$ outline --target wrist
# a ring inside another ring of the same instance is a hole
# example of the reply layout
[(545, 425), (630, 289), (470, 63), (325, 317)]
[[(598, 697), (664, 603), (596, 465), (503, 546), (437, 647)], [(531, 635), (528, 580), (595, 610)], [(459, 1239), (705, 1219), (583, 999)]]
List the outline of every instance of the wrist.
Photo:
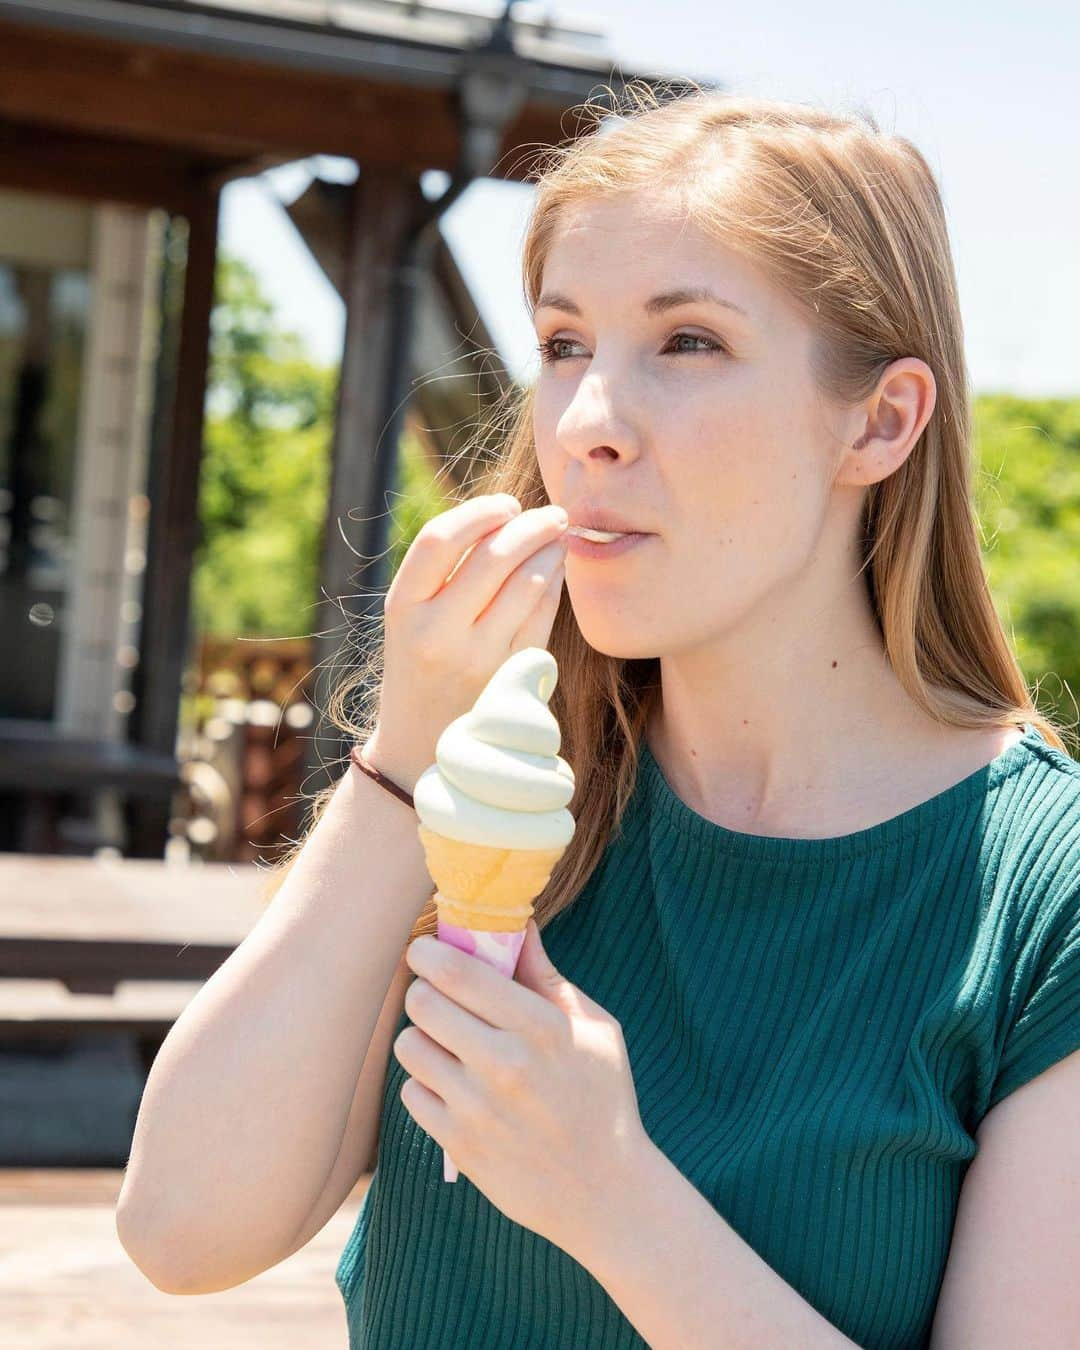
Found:
[(365, 762), (411, 796), (422, 770), (416, 770), (416, 758), (395, 747), (377, 727), (365, 741), (358, 742), (358, 751)]
[(664, 1182), (675, 1168), (641, 1126), (612, 1151), (604, 1177), (593, 1177), (593, 1187), (585, 1204), (574, 1207), (573, 1231), (557, 1244), (597, 1278), (606, 1272), (619, 1245), (645, 1222)]

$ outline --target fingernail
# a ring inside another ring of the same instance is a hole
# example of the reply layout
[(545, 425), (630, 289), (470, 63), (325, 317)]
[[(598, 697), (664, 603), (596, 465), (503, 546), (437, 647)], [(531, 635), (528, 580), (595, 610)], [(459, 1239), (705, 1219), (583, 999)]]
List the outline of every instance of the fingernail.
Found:
[(564, 508), (558, 507), (554, 507), (552, 512), (554, 521), (559, 524), (564, 526), (568, 524), (568, 514)]

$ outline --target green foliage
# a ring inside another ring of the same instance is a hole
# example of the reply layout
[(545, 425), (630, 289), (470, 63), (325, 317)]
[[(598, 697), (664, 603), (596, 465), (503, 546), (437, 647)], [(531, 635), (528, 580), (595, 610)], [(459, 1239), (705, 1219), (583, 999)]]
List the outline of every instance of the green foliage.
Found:
[(449, 507), (453, 502), (436, 480), (434, 466), (414, 437), (405, 434), (402, 440), (398, 497), (392, 499), (389, 575), (391, 580), (416, 535), (426, 522)]
[(987, 573), (996, 604), (1029, 684), (1036, 685), (1039, 708), (1068, 727), (1077, 721), (1080, 692), (1080, 400), (1027, 399), (1006, 395), (986, 395), (975, 399), (975, 436), (979, 469), (975, 502), (982, 529)]
[(194, 615), (198, 630), (220, 636), (299, 636), (317, 628), (318, 568), (326, 509), (337, 371), (312, 365), (295, 335), (277, 330), (270, 302), (261, 295), (256, 276), (243, 261), (224, 255), (219, 261), (212, 329), (208, 405), (200, 495), (200, 538), (194, 577)]
[[(194, 575), (194, 619), (200, 632), (223, 636), (279, 637), (307, 635), (319, 627), (319, 569), (327, 505), (338, 370), (315, 367), (305, 356), (299, 338), (278, 329), (272, 304), (261, 292), (256, 274), (240, 258), (219, 255), (212, 329), (207, 417), (200, 491), (200, 539)], [(423, 523), (449, 505), (419, 444), (407, 433), (402, 439), (400, 473), (391, 512), (389, 574), (391, 578)]]

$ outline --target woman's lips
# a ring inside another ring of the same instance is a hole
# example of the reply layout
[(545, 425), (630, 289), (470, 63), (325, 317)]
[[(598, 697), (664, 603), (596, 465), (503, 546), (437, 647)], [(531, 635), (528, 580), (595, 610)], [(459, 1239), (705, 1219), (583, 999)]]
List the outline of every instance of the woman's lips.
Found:
[(598, 542), (585, 538), (571, 527), (567, 532), (567, 552), (577, 557), (600, 560), (610, 560), (620, 556), (641, 545), (653, 536), (643, 533), (630, 533), (622, 534), (611, 542)]
[(565, 506), (570, 522), (570, 529), (575, 530), (581, 529), (607, 532), (648, 534), (649, 532), (639, 528), (636, 521), (609, 506), (595, 506), (582, 502), (573, 507)]

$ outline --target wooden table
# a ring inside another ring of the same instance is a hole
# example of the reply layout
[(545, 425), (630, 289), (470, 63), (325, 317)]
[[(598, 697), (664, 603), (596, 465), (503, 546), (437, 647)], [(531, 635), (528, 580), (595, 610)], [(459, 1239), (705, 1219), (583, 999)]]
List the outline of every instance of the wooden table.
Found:
[(253, 864), (172, 864), (151, 860), (73, 858), (0, 853), (0, 1030), (48, 1038), (76, 1031), (123, 1029), (151, 1033), (168, 1028), (195, 992), (245, 937), (266, 909), (270, 875)]

